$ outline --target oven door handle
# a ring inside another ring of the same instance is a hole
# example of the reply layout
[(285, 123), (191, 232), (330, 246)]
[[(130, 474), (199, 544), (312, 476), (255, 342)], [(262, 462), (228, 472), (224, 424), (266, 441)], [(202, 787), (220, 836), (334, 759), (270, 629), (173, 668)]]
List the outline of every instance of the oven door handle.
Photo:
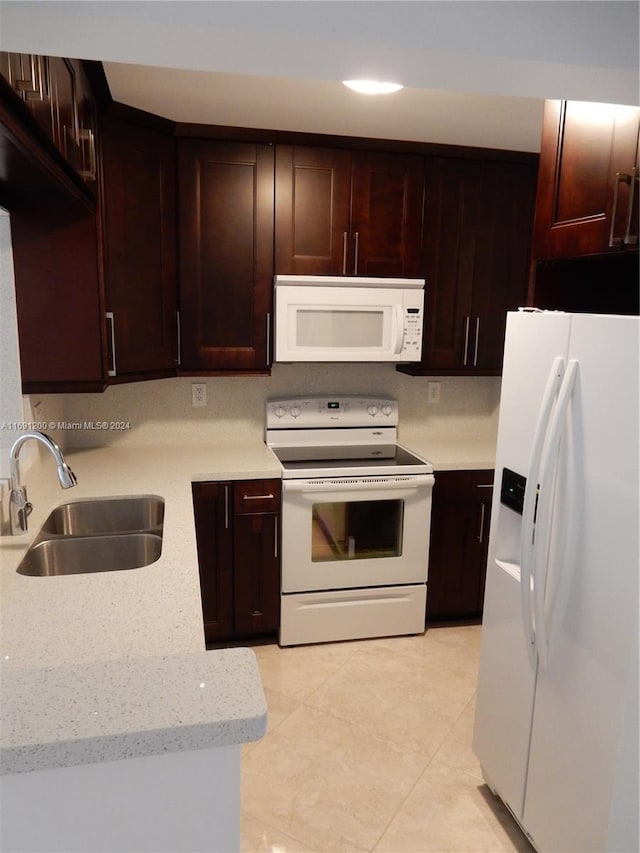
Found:
[(415, 474), (406, 479), (387, 479), (375, 477), (370, 479), (350, 478), (328, 478), (324, 480), (283, 480), (283, 488), (284, 492), (305, 492), (314, 493), (323, 492), (329, 494), (337, 492), (360, 492), (365, 491), (369, 492), (392, 491), (412, 492), (420, 488), (434, 486), (434, 476), (430, 474)]

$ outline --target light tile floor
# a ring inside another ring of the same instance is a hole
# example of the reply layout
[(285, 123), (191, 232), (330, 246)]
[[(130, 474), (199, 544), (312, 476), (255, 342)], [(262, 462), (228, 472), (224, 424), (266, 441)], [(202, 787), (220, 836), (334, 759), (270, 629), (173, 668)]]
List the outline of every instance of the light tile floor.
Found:
[(360, 641), (281, 649), (276, 644), (255, 647), (269, 709), (268, 732), (261, 741), (242, 747), (242, 853), (301, 853), (305, 851), (357, 853), (374, 850), (389, 853), (497, 853), (501, 851), (533, 851), (506, 809), (487, 789), (471, 746), (481, 627), (430, 628), (423, 636)]

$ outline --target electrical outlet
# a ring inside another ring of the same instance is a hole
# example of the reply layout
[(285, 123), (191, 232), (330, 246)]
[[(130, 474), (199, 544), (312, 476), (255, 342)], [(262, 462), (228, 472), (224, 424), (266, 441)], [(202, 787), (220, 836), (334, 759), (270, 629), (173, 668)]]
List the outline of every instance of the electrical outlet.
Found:
[(432, 404), (440, 404), (440, 389), (441, 383), (437, 381), (429, 381), (427, 387), (427, 403)]
[(207, 387), (206, 383), (192, 383), (192, 407), (207, 407)]

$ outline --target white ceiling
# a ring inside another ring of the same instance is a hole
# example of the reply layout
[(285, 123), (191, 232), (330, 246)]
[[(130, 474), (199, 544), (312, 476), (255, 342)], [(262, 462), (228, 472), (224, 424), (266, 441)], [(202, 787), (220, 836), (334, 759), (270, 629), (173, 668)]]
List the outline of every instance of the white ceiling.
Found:
[(388, 96), (365, 96), (349, 90), (339, 82), (306, 80), (191, 71), (105, 62), (105, 71), (114, 99), (175, 121), (377, 138), (464, 145), (525, 151), (539, 151), (543, 101), (530, 98), (503, 97), (409, 88)]
[[(27, 2), (0, 0), (0, 49), (103, 60), (114, 99), (178, 121), (334, 133), (538, 151), (542, 100), (547, 97), (622, 103), (638, 103), (638, 0), (239, 0), (118, 0), (34, 0)], [(365, 99), (341, 87), (340, 80), (365, 76), (396, 80), (407, 86), (398, 95)]]

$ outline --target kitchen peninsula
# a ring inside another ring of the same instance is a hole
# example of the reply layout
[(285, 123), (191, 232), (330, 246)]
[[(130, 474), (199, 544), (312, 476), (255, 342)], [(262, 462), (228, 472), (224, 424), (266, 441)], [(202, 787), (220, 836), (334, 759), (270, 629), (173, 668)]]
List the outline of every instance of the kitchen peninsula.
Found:
[[(278, 476), (277, 465), (260, 441), (254, 447), (221, 445), (211, 448), (98, 448), (65, 454), (79, 481), (69, 494), (59, 491), (52, 460), (44, 458), (32, 477), (25, 476), (34, 508), (27, 535), (0, 539), (2, 594), (2, 848), (8, 850), (149, 850), (204, 849), (226, 850), (239, 848), (240, 743), (259, 739), (266, 729), (266, 706), (255, 657), (249, 648), (205, 652), (202, 626), (195, 536), (190, 491), (192, 479), (206, 479)], [(70, 499), (128, 494), (154, 494), (165, 498), (163, 551), (158, 561), (137, 570), (28, 578), (15, 570), (51, 508)]]

